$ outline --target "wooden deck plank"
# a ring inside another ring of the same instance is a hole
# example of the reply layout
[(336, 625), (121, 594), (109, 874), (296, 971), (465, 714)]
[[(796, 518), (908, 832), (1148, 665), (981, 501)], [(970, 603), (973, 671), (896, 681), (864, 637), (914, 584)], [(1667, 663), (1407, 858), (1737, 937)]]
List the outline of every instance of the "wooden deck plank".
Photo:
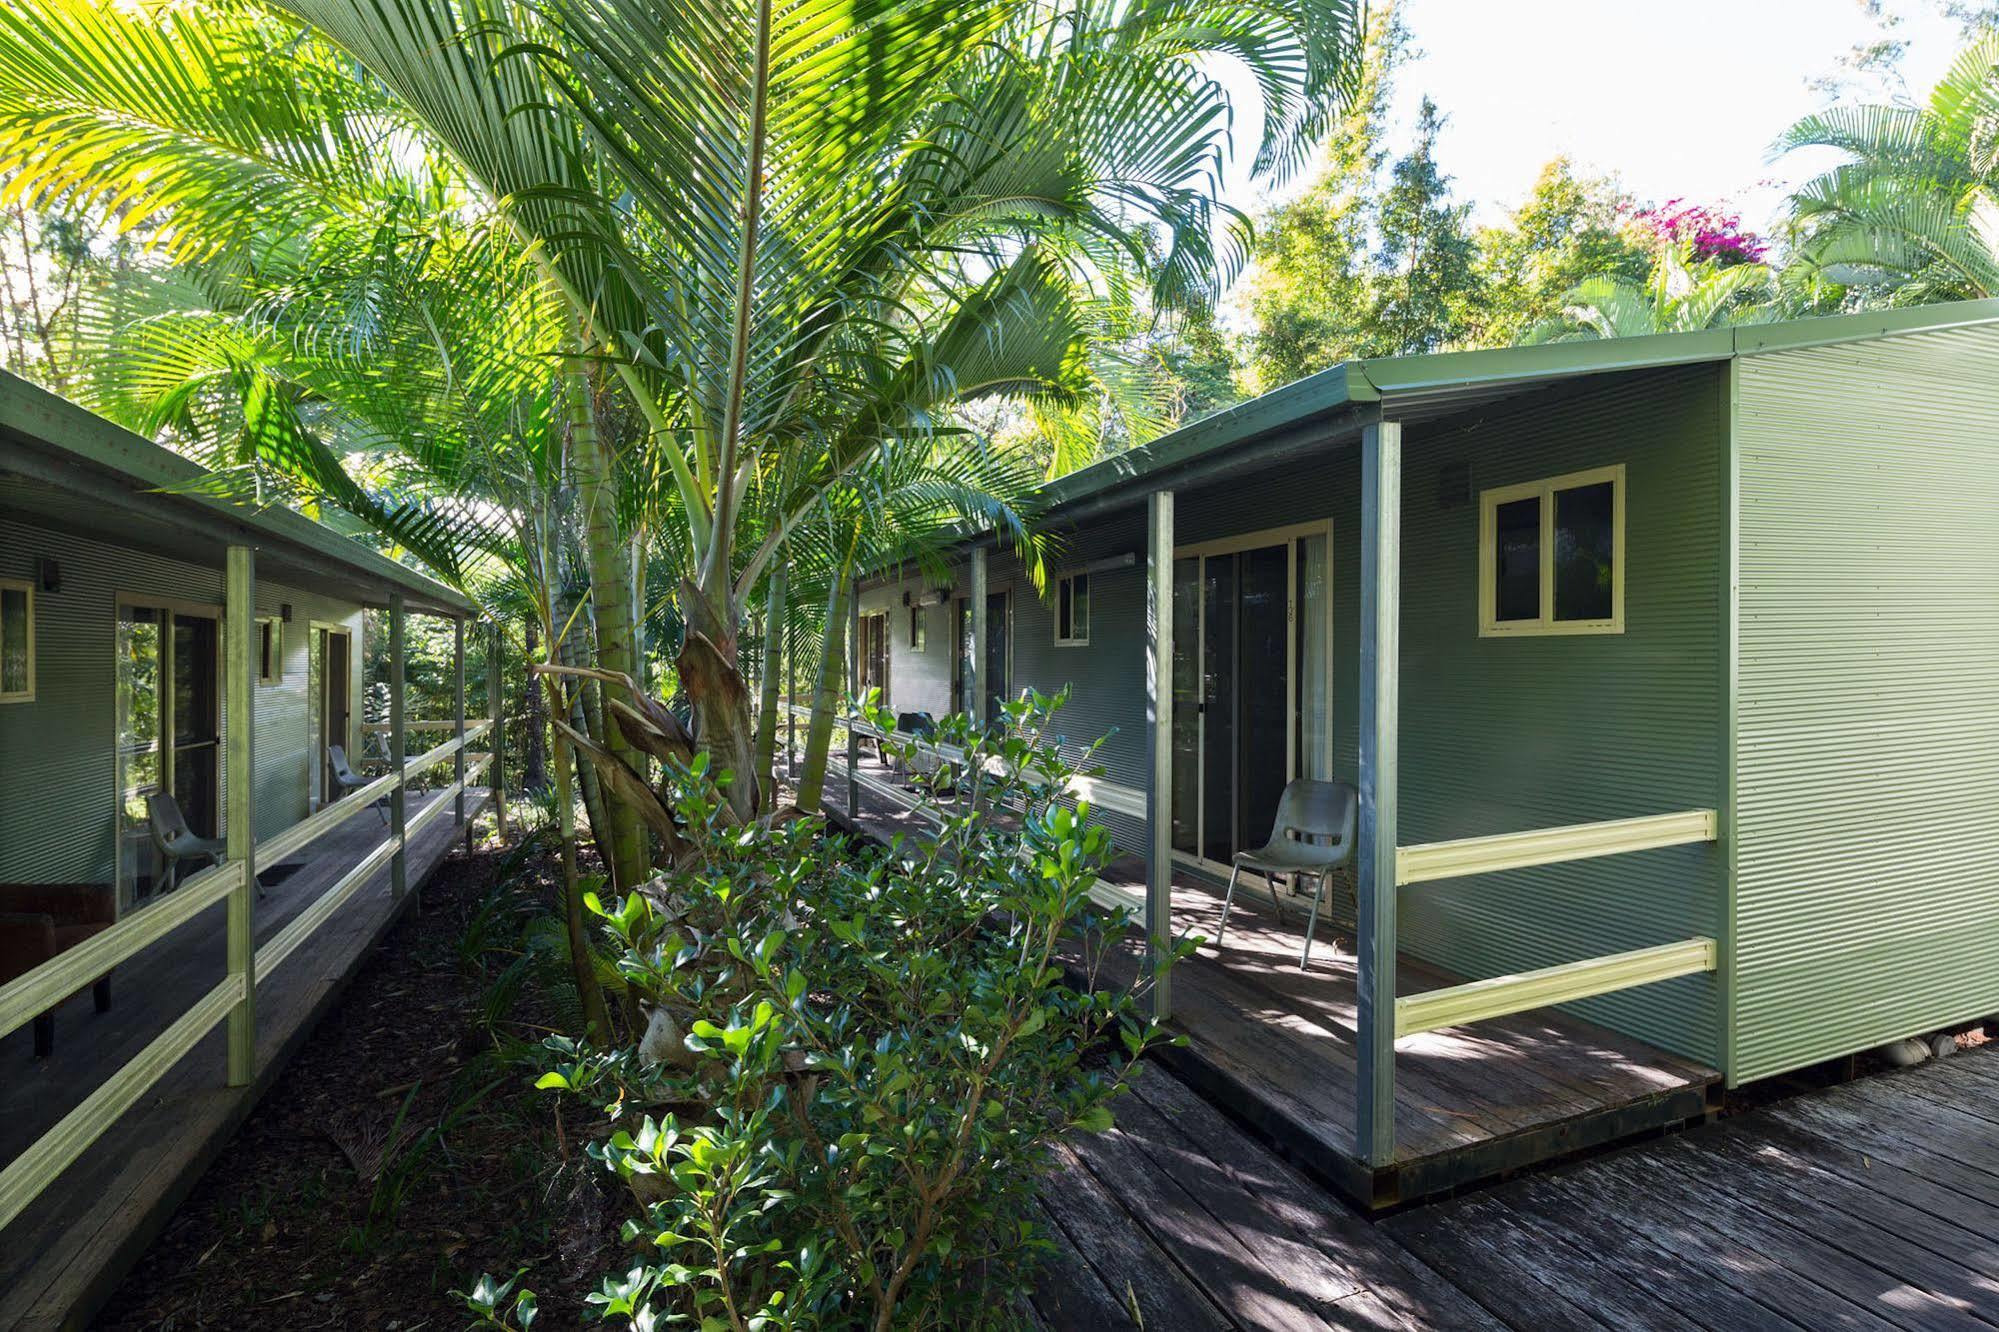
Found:
[(1119, 1294), (1141, 1327), (1184, 1329), (1232, 1329), (1242, 1326), (1229, 1317), (1162, 1252), (1066, 1146), (1057, 1149), (1058, 1168), (1041, 1190), (1041, 1201), (1072, 1247), (1084, 1255), (1106, 1288)]
[(1623, 1153), (1602, 1163), (1605, 1172), (1630, 1179), (1638, 1189), (1680, 1201), (1689, 1210), (1707, 1218), (1709, 1226), (1748, 1252), (1765, 1256), (1882, 1320), (1914, 1332), (1938, 1329), (1987, 1332), (1992, 1325), (1920, 1285), (1845, 1250), (1803, 1225), (1753, 1205), (1743, 1197), (1743, 1180), (1716, 1184), (1695, 1176), (1682, 1159), (1669, 1160), (1666, 1151)]
[(1249, 1136), (1211, 1104), (1164, 1070), (1151, 1070), (1134, 1084), (1135, 1094), (1181, 1135), (1181, 1140), (1262, 1206), (1273, 1222), (1326, 1256), (1358, 1293), (1340, 1299), (1329, 1319), (1346, 1323), (1349, 1313), (1375, 1327), (1387, 1315), (1395, 1326), (1479, 1329), (1499, 1326), (1477, 1303), (1391, 1240), (1387, 1234)]
[(1070, 1141), (1075, 1162), (1089, 1171), (1136, 1225), (1236, 1324), (1282, 1332), (1327, 1332), (1328, 1325), (1316, 1312), (1321, 1301), (1300, 1276), (1315, 1275), (1286, 1264), (1265, 1262), (1270, 1247), (1250, 1244), (1177, 1181), (1157, 1169), (1130, 1137), (1143, 1129), (1119, 1127), (1102, 1134), (1079, 1134)]
[(1771, 1127), (1759, 1124), (1745, 1129), (1733, 1124), (1702, 1138), (1699, 1144), (1677, 1144), (1677, 1159), (1697, 1158), (1691, 1169), (1712, 1183), (1731, 1188), (1774, 1214), (1807, 1226), (1812, 1233), (1855, 1255), (1972, 1310), (1999, 1308), (1999, 1242), (1901, 1200), (1879, 1180), (1861, 1181), (1787, 1150), (1770, 1139)]
[(1845, 1332), (1885, 1332), (1895, 1326), (1755, 1247), (1745, 1247), (1735, 1232), (1716, 1226), (1701, 1203), (1672, 1190), (1661, 1191), (1594, 1162), (1572, 1174), (1559, 1175), (1550, 1186), (1556, 1197), (1593, 1221), (1592, 1234), (1618, 1233), (1657, 1236), (1657, 1243), (1712, 1283), (1718, 1292), (1731, 1290), (1754, 1305), (1767, 1306), (1813, 1329), (1841, 1329)]
[(1547, 1227), (1586, 1235), (1595, 1259), (1627, 1271), (1641, 1273), (1655, 1291), (1698, 1324), (1715, 1332), (1766, 1332), (1810, 1326), (1793, 1320), (1780, 1299), (1759, 1300), (1754, 1292), (1739, 1291), (1711, 1269), (1693, 1260), (1682, 1245), (1668, 1241), (1650, 1214), (1616, 1209), (1598, 1184), (1578, 1188), (1563, 1174), (1535, 1177), (1505, 1189), (1505, 1200), (1517, 1215), (1541, 1221)]
[(1512, 1213), (1502, 1199), (1486, 1194), (1467, 1199), (1401, 1214), (1383, 1223), (1400, 1242), (1493, 1308), (1503, 1308), (1508, 1323), (1548, 1329), (1591, 1329), (1604, 1325), (1680, 1330), (1698, 1326), (1634, 1282), (1576, 1250), (1562, 1235)]

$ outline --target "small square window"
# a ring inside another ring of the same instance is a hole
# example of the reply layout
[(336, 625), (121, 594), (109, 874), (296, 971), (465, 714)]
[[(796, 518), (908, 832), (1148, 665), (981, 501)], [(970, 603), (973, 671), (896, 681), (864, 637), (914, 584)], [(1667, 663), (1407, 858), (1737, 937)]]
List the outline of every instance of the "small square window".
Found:
[(1623, 633), (1624, 544), (1624, 466), (1620, 465), (1485, 491), (1481, 496), (1480, 579), (1480, 635)]
[(283, 675), (283, 622), (280, 616), (262, 617), (258, 620), (258, 655), (259, 663), (258, 678), (260, 683), (269, 684), (281, 683)]
[(1058, 579), (1057, 585), (1055, 639), (1057, 645), (1087, 645), (1089, 641), (1090, 590), (1088, 573), (1079, 573)]
[(0, 703), (29, 702), (35, 698), (34, 588), (29, 582), (0, 581)]
[(924, 607), (919, 603), (909, 607), (909, 646), (912, 651), (921, 652), (927, 649), (927, 618)]

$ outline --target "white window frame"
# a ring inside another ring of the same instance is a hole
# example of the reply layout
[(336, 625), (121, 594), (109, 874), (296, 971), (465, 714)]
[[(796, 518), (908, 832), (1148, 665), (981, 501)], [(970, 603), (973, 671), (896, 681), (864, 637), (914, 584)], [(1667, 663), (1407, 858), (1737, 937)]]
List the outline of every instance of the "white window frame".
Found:
[[(258, 683), (266, 685), (282, 684), (284, 671), (283, 618), (279, 615), (257, 616), (259, 631), (259, 666)], [(272, 634), (270, 659), (275, 669), (273, 673), (265, 674), (262, 669), (263, 632), (267, 629)]]
[(32, 702), (36, 696), (36, 590), (33, 583), (26, 580), (0, 579), (0, 590), (23, 592), (26, 598), (26, 656), (27, 670), (25, 690), (0, 692), (0, 704)]
[[(1626, 466), (1621, 463), (1480, 491), (1479, 552), (1479, 636), (1486, 637), (1556, 636), (1624, 633), (1625, 621), (1626, 529)], [(1556, 492), (1605, 483), (1612, 483), (1613, 564), (1612, 577), (1612, 614), (1609, 618), (1588, 620), (1555, 620), (1554, 615), (1554, 544)], [(1498, 506), (1527, 498), (1540, 499), (1539, 572), (1539, 619), (1498, 621), (1496, 617), (1496, 517)]]
[[(1073, 573), (1059, 576), (1056, 581), (1052, 621), (1055, 646), (1076, 647), (1088, 646), (1090, 641), (1090, 620), (1094, 611), (1093, 597), (1094, 589), (1090, 583), (1089, 570), (1079, 570)], [(1070, 596), (1073, 616), (1074, 583), (1079, 579), (1083, 580), (1085, 590), (1086, 602), (1083, 631), (1080, 636), (1073, 634), (1065, 637), (1061, 630), (1062, 598), (1066, 591)]]

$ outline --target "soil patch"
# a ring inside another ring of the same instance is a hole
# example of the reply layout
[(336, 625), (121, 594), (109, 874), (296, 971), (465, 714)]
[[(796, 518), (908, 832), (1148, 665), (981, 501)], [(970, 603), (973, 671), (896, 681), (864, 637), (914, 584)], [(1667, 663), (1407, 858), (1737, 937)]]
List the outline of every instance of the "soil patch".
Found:
[(496, 845), (447, 859), (424, 888), (421, 906), (398, 923), (108, 1304), (96, 1324), (106, 1329), (459, 1328), (469, 1321), (459, 1292), (485, 1272), (521, 1278), (542, 1296), (540, 1328), (570, 1326), (602, 1272), (618, 1268), (620, 1207), (564, 1147), (589, 1127), (561, 1121), (563, 1099), (535, 1090), (520, 1052), (563, 1021), (563, 995), (524, 945), (554, 899), (554, 868), (547, 855), (511, 856)]

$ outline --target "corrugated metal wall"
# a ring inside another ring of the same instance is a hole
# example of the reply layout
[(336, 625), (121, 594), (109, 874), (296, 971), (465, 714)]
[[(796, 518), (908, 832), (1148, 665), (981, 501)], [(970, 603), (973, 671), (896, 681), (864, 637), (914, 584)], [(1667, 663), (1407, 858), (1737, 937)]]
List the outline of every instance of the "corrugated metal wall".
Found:
[(1999, 1010), (1999, 629), (1999, 332), (1979, 327), (1742, 358), (1738, 368), (1741, 513), (1734, 1081), (1757, 1078)]
[[(1409, 844), (1718, 805), (1724, 777), (1721, 659), (1720, 510), (1721, 371), (1704, 366), (1597, 378), (1405, 431), (1400, 842)], [(1719, 932), (1725, 915), (1721, 855), (1701, 845), (1413, 886), (1401, 896), (1403, 948), (1471, 979)], [(1627, 466), (1626, 631), (1618, 635), (1479, 637), (1477, 613), (1479, 491), (1619, 462)], [(1703, 975), (1635, 989), (1573, 1006), (1582, 1015), (1691, 1057), (1718, 1061), (1721, 1027), (1718, 981)], [(1343, 505), (1337, 653), (1350, 658), (1358, 630), (1358, 525)], [(1343, 772), (1352, 763), (1356, 693), (1341, 678), (1336, 750)], [(1445, 507), (1439, 500), (1439, 470), (1450, 463), (1470, 463), (1472, 501)]]
[[(1723, 783), (1719, 576), (1721, 372), (1708, 366), (1602, 378), (1407, 429), (1405, 451), (1402, 808), (1404, 844), (1720, 805)], [(1721, 931), (1724, 911), (1720, 855), (1698, 846), (1409, 888), (1402, 902), (1404, 950), (1472, 979)], [(1440, 506), (1439, 471), (1469, 461), (1474, 491), (1620, 461), (1627, 465), (1627, 632), (1612, 636), (1481, 638), (1477, 635), (1477, 501)], [(1109, 780), (1144, 789), (1144, 568), (1102, 573), (1094, 585), (1090, 647), (1056, 648), (1050, 607), (1037, 601), (1011, 558), (994, 556), (991, 585), (1014, 588), (1013, 688), (1075, 686), (1061, 729), (1073, 737), (1109, 736), (1100, 753)], [(1322, 459), (1287, 463), (1178, 494), (1175, 539), (1182, 546), (1330, 517), (1333, 521), (1333, 735), (1336, 772), (1356, 779), (1360, 541), (1357, 450), (1329, 445)], [(1576, 1005), (1582, 1015), (1698, 1059), (1719, 1060), (1721, 1020), (1717, 980), (1697, 976)], [(1143, 512), (1134, 508), (1077, 533), (1054, 567), (1143, 548)], [(1143, 847), (1143, 821), (1107, 813), (1103, 819), (1128, 850)]]
[[(37, 559), (52, 556), (61, 564), (62, 590), (37, 596), (37, 698), (32, 702), (0, 705), (0, 880), (19, 882), (111, 882), (115, 875), (116, 605), (121, 597), (221, 605), (224, 593), (222, 571), (0, 518), (0, 577), (32, 578)], [(292, 602), (295, 620), (285, 627), (285, 668), (282, 683), (257, 686), (258, 836), (268, 836), (304, 816), (308, 767), (306, 621), (313, 618), (352, 624), (356, 646), (354, 715), (360, 716), (360, 609), (272, 584), (259, 583), (258, 613), (276, 614), (282, 602)]]

